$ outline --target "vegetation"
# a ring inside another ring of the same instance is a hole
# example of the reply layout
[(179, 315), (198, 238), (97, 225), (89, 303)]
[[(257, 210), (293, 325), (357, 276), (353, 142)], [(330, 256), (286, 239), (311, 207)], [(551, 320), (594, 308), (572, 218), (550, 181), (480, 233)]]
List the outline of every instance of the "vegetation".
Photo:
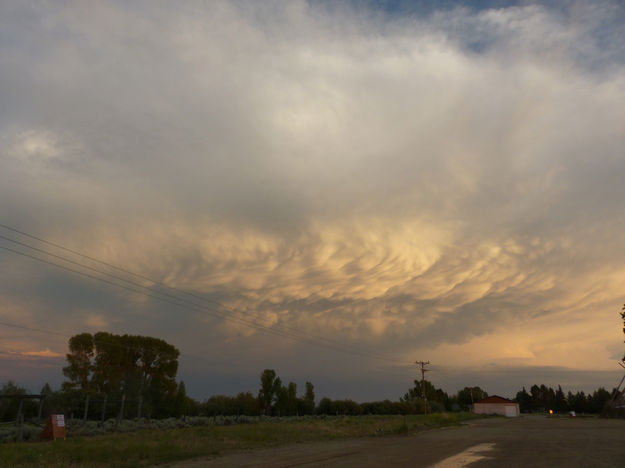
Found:
[(128, 335), (116, 335), (105, 332), (100, 332), (93, 335), (87, 332), (70, 337), (67, 358), (68, 364), (62, 371), (68, 379), (63, 385), (63, 390), (69, 393), (94, 394), (106, 395), (112, 399), (133, 395), (150, 415), (164, 416), (171, 411), (179, 388), (175, 380), (178, 367), (179, 350), (163, 340), (151, 337)]
[(278, 418), (266, 419), (253, 424), (215, 425), (174, 429), (146, 430), (124, 434), (109, 434), (93, 437), (74, 437), (64, 440), (36, 444), (26, 443), (0, 444), (0, 466), (66, 466), (76, 464), (87, 466), (112, 466), (123, 467), (146, 466), (202, 456), (218, 456), (232, 451), (275, 446), (292, 443), (409, 433), (431, 428), (462, 424), (466, 420), (478, 417), (468, 413), (419, 415), (411, 416), (362, 416), (357, 418), (343, 417), (314, 417), (296, 418), (288, 421)]
[(574, 411), (577, 413), (593, 413), (598, 414), (602, 412), (606, 404), (611, 399), (611, 393), (602, 387), (599, 388), (592, 393), (585, 394), (582, 390), (574, 394), (570, 391), (565, 395), (560, 385), (556, 390), (543, 384), (541, 385), (532, 385), (529, 394), (524, 387), (517, 394), (515, 400), (519, 405), (522, 412), (543, 412), (551, 410), (557, 413), (565, 413), (569, 411)]
[[(40, 407), (38, 400), (19, 398), (28, 392), (11, 380), (0, 387), (0, 394), (11, 398), (0, 398), (0, 441), (36, 440), (41, 431), (42, 419), (51, 414), (66, 414), (69, 437), (157, 429), (188, 428), (192, 426), (206, 426), (231, 425), (284, 418), (347, 416), (402, 416), (435, 413), (469, 411), (474, 403), (489, 395), (479, 387), (465, 387), (452, 396), (427, 381), (417, 381), (396, 401), (388, 400), (360, 403), (348, 399), (338, 400), (323, 398), (316, 404), (313, 384), (306, 381), (304, 395), (298, 396), (296, 382), (284, 385), (274, 369), (265, 369), (260, 375), (259, 390), (256, 396), (249, 392), (242, 392), (235, 396), (215, 395), (201, 402), (187, 396), (184, 381), (175, 382), (179, 352), (175, 347), (157, 338), (99, 332), (94, 335), (83, 333), (72, 337), (69, 342), (68, 365), (62, 370), (67, 380), (57, 392), (45, 384), (40, 393), (45, 396)], [(606, 389), (600, 388), (589, 394), (581, 392), (565, 394), (560, 386), (555, 389), (542, 385), (532, 385), (528, 393), (524, 387), (515, 397), (523, 412), (543, 412), (552, 410), (560, 414), (571, 410), (581, 413), (601, 413), (612, 396)], [(24, 424), (15, 426), (20, 411)], [(625, 326), (625, 305), (621, 313)]]

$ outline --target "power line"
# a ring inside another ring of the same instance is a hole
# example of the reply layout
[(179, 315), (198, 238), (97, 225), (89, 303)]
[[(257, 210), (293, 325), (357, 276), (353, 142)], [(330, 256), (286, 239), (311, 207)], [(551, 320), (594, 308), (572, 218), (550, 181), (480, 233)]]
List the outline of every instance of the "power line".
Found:
[[(0, 248), (38, 261), (44, 263), (57, 267), (70, 272), (103, 282), (107, 284), (150, 297), (185, 309), (194, 310), (192, 307), (161, 297), (157, 295), (148, 293), (101, 278), (54, 262), (50, 261), (4, 246), (0, 246)], [(257, 324), (240, 319), (226, 316), (217, 312), (210, 311), (198, 305), (204, 311), (211, 315), (230, 321), (239, 323), (279, 336), (295, 339), (295, 337), (290, 336), (279, 331)]]
[[(239, 315), (248, 315), (225, 306), (219, 302), (212, 299), (179, 289), (165, 284), (147, 276), (133, 272), (127, 269), (96, 258), (58, 244), (7, 225), (0, 222), (0, 227), (30, 238), (78, 256), (141, 279), (146, 280), (154, 284), (175, 292), (189, 296), (215, 305), (228, 312)], [(4, 236), (0, 235), (0, 238), (7, 240), (65, 261), (114, 278), (122, 281), (151, 291), (160, 294), (186, 302), (190, 302), (175, 296), (160, 291), (156, 291), (151, 287), (145, 286), (109, 273), (101, 271), (85, 265), (48, 252)], [(330, 345), (346, 348), (344, 344), (334, 341), (322, 336), (314, 335), (293, 327), (283, 324), (277, 324), (280, 328), (299, 334), (305, 339), (310, 340), (321, 341)], [(368, 352), (363, 352), (359, 350), (351, 350), (360, 354), (377, 359), (392, 362), (402, 363), (407, 364), (405, 362)], [(223, 319), (227, 316), (220, 315)]]
[[(155, 284), (176, 292), (197, 298), (203, 301), (215, 304), (227, 311), (235, 314), (242, 315), (242, 313), (226, 307), (222, 304), (216, 301), (166, 285), (146, 276), (134, 273), (129, 270), (114, 265), (38, 237), (25, 232), (0, 223), (1, 227), (69, 252), (79, 256), (113, 268), (117, 270), (149, 281)], [(105, 272), (48, 252), (32, 246), (1, 235), (0, 237), (4, 239), (62, 260), (71, 263), (139, 287), (148, 290), (153, 293), (165, 295), (176, 300), (185, 302), (194, 306), (205, 308), (206, 307), (170, 294), (168, 294), (112, 274)], [(348, 349), (350, 353), (357, 354), (381, 360), (392, 362), (404, 362), (398, 360), (370, 352), (366, 352), (348, 347), (342, 343), (339, 343), (321, 336), (313, 335), (293, 327), (283, 324), (277, 324), (282, 328), (288, 331), (282, 333), (294, 332), (300, 335), (299, 339), (303, 339), (307, 341), (321, 341), (334, 348)], [(253, 324), (254, 329), (260, 327), (266, 329), (270, 329), (257, 324)], [(220, 314), (218, 316), (227, 320), (227, 316)], [(238, 319), (240, 323), (244, 319)], [(277, 332), (272, 328), (273, 333)]]
[(30, 327), (23, 325), (11, 323), (0, 321), (0, 326), (10, 327), (15, 328), (31, 331), (54, 335), (61, 336), (65, 338), (67, 336), (65, 335), (60, 333), (42, 329)]
[[(11, 252), (64, 269), (71, 272), (140, 294), (183, 308), (202, 311), (216, 317), (231, 321), (279, 336), (315, 344), (339, 351), (391, 362), (404, 363), (406, 362), (384, 356), (351, 348), (323, 337), (315, 336), (293, 327), (279, 325), (286, 330), (276, 330), (241, 318), (229, 316), (201, 304), (153, 288), (101, 270), (13, 239), (0, 235), (0, 238), (5, 240), (60, 260), (134, 286), (131, 287), (96, 276), (38, 257), (3, 246), (0, 247)], [(89, 256), (11, 227), (0, 223), (1, 227), (87, 259), (136, 277), (141, 278), (173, 291), (197, 298), (205, 302), (213, 303), (230, 312), (239, 315), (243, 314), (228, 308), (215, 301), (165, 285), (146, 276), (134, 273), (128, 270)], [(135, 287), (143, 289), (150, 292), (139, 291)]]

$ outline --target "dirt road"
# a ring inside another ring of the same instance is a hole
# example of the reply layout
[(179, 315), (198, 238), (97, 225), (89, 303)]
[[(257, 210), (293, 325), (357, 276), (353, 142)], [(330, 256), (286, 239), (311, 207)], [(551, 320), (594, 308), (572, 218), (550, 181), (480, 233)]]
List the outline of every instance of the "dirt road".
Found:
[(340, 441), (301, 444), (228, 455), (220, 458), (189, 461), (173, 465), (178, 468), (217, 467), (424, 467), (449, 468), (465, 466), (478, 467), (625, 467), (625, 420), (611, 420), (595, 418), (550, 418), (542, 416), (524, 416), (510, 419), (499, 418), (474, 421), (463, 427), (439, 429), (408, 436), (385, 437)]

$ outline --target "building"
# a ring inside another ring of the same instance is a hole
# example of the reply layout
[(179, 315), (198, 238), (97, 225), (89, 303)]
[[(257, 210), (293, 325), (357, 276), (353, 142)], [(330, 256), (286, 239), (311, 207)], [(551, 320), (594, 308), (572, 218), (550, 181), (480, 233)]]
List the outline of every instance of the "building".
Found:
[(476, 414), (497, 414), (509, 417), (516, 417), (520, 415), (520, 411), (519, 404), (515, 402), (499, 396), (493, 395), (474, 403), (473, 408), (473, 412)]

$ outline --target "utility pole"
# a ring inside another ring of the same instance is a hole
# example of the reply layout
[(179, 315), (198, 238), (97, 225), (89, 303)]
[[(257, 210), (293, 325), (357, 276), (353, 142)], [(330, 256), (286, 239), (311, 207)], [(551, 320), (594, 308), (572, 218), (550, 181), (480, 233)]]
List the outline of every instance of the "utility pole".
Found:
[(416, 364), (421, 367), (421, 371), (422, 377), (421, 381), (422, 387), (422, 396), (424, 403), (424, 414), (427, 414), (428, 410), (427, 399), (425, 388), (425, 372), (429, 371), (429, 369), (426, 369), (425, 366), (430, 364), (429, 360), (428, 362), (420, 361), (416, 361)]

